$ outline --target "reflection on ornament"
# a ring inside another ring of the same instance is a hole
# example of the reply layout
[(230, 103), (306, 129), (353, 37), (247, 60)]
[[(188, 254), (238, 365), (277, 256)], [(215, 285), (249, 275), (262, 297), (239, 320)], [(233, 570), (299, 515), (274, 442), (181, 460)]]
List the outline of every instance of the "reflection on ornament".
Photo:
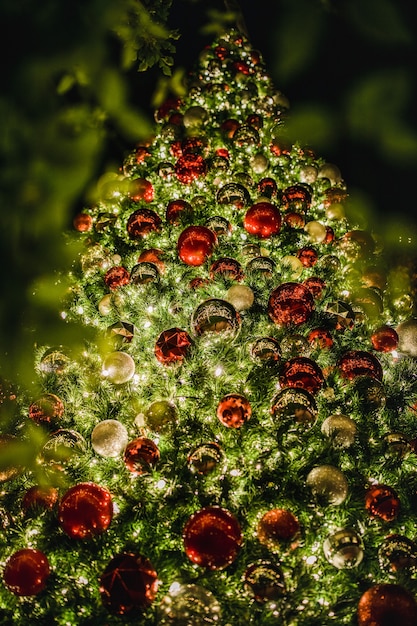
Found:
[(278, 193), (278, 189), (276, 181), (273, 178), (267, 177), (260, 180), (258, 184), (258, 191), (261, 196), (264, 196), (270, 199), (276, 197)]
[(334, 342), (331, 333), (327, 329), (321, 328), (311, 330), (307, 337), (308, 341), (314, 349), (326, 350), (332, 347)]
[(173, 403), (167, 400), (158, 400), (153, 402), (152, 402), (145, 412), (145, 416), (146, 426), (152, 431), (159, 433), (163, 433), (173, 427), (177, 421), (177, 408)]
[(326, 284), (324, 280), (316, 276), (312, 276), (303, 281), (304, 286), (307, 287), (312, 294), (314, 299), (320, 299), (323, 293), (323, 291), (326, 286)]
[(59, 505), (58, 518), (59, 523), (66, 534), (73, 539), (89, 539), (106, 531), (110, 524), (113, 516), (113, 507), (112, 498), (108, 490), (92, 482), (86, 482), (77, 484), (69, 489), (62, 498)]
[(129, 284), (130, 277), (129, 273), (127, 269), (121, 266), (114, 266), (108, 269), (104, 277), (104, 281), (108, 288), (112, 291)]
[(225, 426), (231, 428), (239, 428), (245, 424), (250, 419), (252, 411), (249, 401), (243, 396), (239, 394), (228, 394), (222, 398), (217, 407), (217, 416), (220, 422)]
[(380, 546), (378, 553), (379, 564), (382, 569), (392, 573), (400, 573), (405, 570), (408, 573), (415, 572), (417, 568), (417, 546), (416, 542), (403, 535), (394, 534), (386, 537)]
[(391, 522), (395, 520), (399, 513), (400, 507), (400, 500), (394, 489), (386, 485), (376, 484), (368, 488), (365, 495), (365, 507), (371, 517), (378, 518), (387, 522)]
[(130, 238), (134, 240), (141, 239), (153, 232), (159, 232), (162, 225), (162, 221), (155, 211), (144, 208), (140, 208), (133, 212), (128, 219), (127, 224), (127, 231)]
[(304, 426), (311, 427), (316, 421), (318, 412), (316, 403), (314, 397), (306, 390), (299, 388), (293, 388), (289, 387), (282, 390), (277, 394), (273, 400), (271, 410), (271, 414), (278, 418)]
[(396, 584), (378, 584), (369, 588), (360, 598), (357, 611), (358, 626), (392, 626), (396, 625), (407, 626), (415, 626), (417, 623), (417, 604), (413, 595), (407, 590), (401, 586)]
[(307, 188), (307, 186), (297, 185), (293, 185), (285, 189), (282, 195), (282, 202), (281, 206), (284, 212), (290, 211), (304, 214), (308, 212), (311, 204), (311, 194)]
[(79, 213), (73, 218), (73, 223), (74, 229), (80, 232), (88, 232), (92, 230), (93, 224), (93, 220), (91, 215), (84, 213)]
[(203, 475), (210, 473), (218, 466), (222, 459), (222, 451), (219, 445), (213, 441), (209, 443), (205, 443), (198, 446), (192, 451), (190, 453), (187, 458), (188, 465), (192, 473)]
[(281, 215), (278, 207), (268, 202), (258, 202), (250, 207), (246, 213), (244, 220), (244, 227), (247, 232), (262, 239), (269, 238), (279, 233), (281, 228)]
[(109, 381), (115, 384), (123, 384), (132, 379), (135, 373), (135, 364), (132, 357), (127, 353), (120, 351), (116, 351), (111, 353), (104, 359), (102, 373)]
[(390, 433), (384, 436), (384, 442), (386, 445), (386, 454), (394, 457), (399, 460), (407, 456), (407, 454), (411, 451), (411, 447), (406, 437), (401, 433)]
[(224, 205), (232, 205), (239, 209), (242, 209), (250, 204), (251, 200), (250, 195), (246, 187), (239, 183), (232, 182), (227, 184), (220, 188), (217, 194), (217, 203)]
[(226, 294), (225, 299), (232, 304), (235, 309), (239, 312), (246, 311), (251, 308), (254, 302), (254, 294), (251, 288), (245, 285), (232, 285), (228, 290)]
[(268, 313), (273, 322), (278, 325), (288, 326), (289, 324), (299, 325), (305, 322), (311, 317), (314, 307), (314, 302), (312, 294), (307, 287), (300, 283), (288, 282), (280, 285), (271, 292), (268, 303)]
[(160, 453), (158, 447), (151, 439), (144, 437), (138, 437), (128, 443), (124, 452), (124, 462), (127, 468), (133, 475), (137, 476), (150, 473), (160, 458)]
[(250, 349), (250, 355), (258, 365), (273, 365), (278, 363), (281, 358), (280, 345), (277, 340), (271, 337), (261, 337), (253, 343)]
[(217, 243), (217, 238), (214, 232), (205, 226), (199, 226), (193, 225), (186, 228), (180, 235), (177, 245), (178, 254), (181, 260), (186, 264), (192, 266), (201, 266), (212, 255), (214, 248)]
[(159, 272), (157, 267), (154, 263), (146, 262), (140, 262), (132, 267), (130, 274), (129, 280), (130, 284), (135, 285), (144, 285), (158, 282), (159, 276)]
[(318, 258), (318, 254), (316, 250), (311, 246), (304, 246), (297, 252), (297, 256), (301, 262), (304, 267), (309, 268), (314, 266), (317, 262)]
[(369, 376), (381, 381), (383, 376), (383, 372), (381, 364), (375, 356), (367, 351), (359, 350), (350, 350), (342, 355), (338, 362), (338, 365), (341, 376), (346, 379), (351, 380), (359, 376)]
[(351, 446), (355, 440), (357, 432), (357, 428), (355, 422), (349, 416), (338, 414), (327, 416), (324, 421), (321, 428), (322, 433), (326, 435), (330, 439), (331, 443), (334, 448), (346, 448)]
[(226, 257), (222, 257), (213, 262), (210, 268), (210, 277), (212, 280), (219, 277), (230, 280), (240, 281), (244, 278), (243, 272), (241, 266), (239, 262), (232, 258)]
[(176, 327), (162, 332), (156, 340), (154, 352), (156, 357), (159, 362), (165, 365), (171, 365), (175, 363), (181, 363), (189, 353), (192, 342), (190, 337), (187, 332)]
[(261, 603), (266, 602), (275, 602), (281, 598), (285, 592), (285, 580), (283, 572), (280, 566), (275, 563), (267, 561), (259, 561), (250, 565), (247, 569), (244, 575), (245, 586), (251, 593), (256, 601)]
[(403, 322), (398, 326), (396, 330), (398, 334), (399, 340), (398, 347), (398, 351), (412, 357), (417, 357), (417, 319), (412, 318)]
[(204, 225), (216, 234), (217, 237), (221, 237), (230, 234), (232, 230), (232, 227), (229, 221), (221, 216), (212, 216), (206, 220)]
[(329, 535), (324, 542), (323, 546), (323, 550), (326, 558), (332, 565), (338, 569), (347, 569), (357, 567), (361, 562), (363, 558), (363, 543), (361, 538), (352, 528), (342, 528)]
[(395, 330), (387, 325), (384, 325), (379, 327), (372, 333), (371, 338), (372, 345), (374, 349), (380, 352), (391, 352), (397, 349), (399, 340), (399, 336)]
[(319, 169), (318, 174), (318, 178), (324, 178), (328, 179), (331, 185), (336, 185), (342, 181), (342, 176), (339, 167), (334, 164), (330, 163), (324, 163)]
[(296, 333), (292, 333), (285, 336), (282, 340), (280, 344), (281, 351), (287, 358), (309, 354), (310, 350), (310, 345), (304, 336), (300, 334)]
[(31, 404), (29, 408), (29, 418), (39, 425), (54, 426), (60, 421), (64, 413), (64, 405), (61, 399), (54, 394), (48, 394), (44, 394), (36, 401)]
[(250, 165), (256, 174), (260, 174), (264, 173), (267, 169), (269, 165), (268, 159), (262, 154), (258, 153), (251, 157), (250, 161)]
[(87, 448), (86, 443), (81, 434), (74, 430), (70, 429), (59, 429), (50, 435), (42, 448), (41, 457), (46, 463), (63, 463), (65, 464), (73, 461), (76, 455), (80, 456), (85, 454)]
[(209, 333), (222, 333), (231, 337), (235, 337), (240, 328), (240, 317), (234, 306), (225, 300), (211, 298), (199, 305), (192, 315), (191, 324), (194, 334), (199, 336)]
[(25, 492), (22, 501), (22, 508), (24, 512), (41, 512), (45, 510), (52, 510), (58, 501), (59, 494), (57, 488), (50, 486), (46, 486), (34, 485)]
[(257, 530), (257, 537), (261, 543), (271, 549), (281, 548), (283, 544), (287, 544), (295, 539), (299, 533), (300, 527), (298, 520), (292, 512), (285, 509), (271, 509), (264, 514), (258, 523)]
[(185, 222), (190, 220), (193, 215), (193, 210), (192, 206), (188, 201), (181, 199), (176, 199), (170, 201), (167, 206), (166, 211), (166, 218), (167, 222), (174, 225), (178, 225)]
[(128, 442), (128, 435), (127, 430), (123, 424), (120, 421), (112, 419), (108, 419), (100, 422), (95, 426), (91, 434), (91, 444), (94, 451), (101, 456), (107, 458), (112, 458), (117, 457), (122, 454)]
[(339, 505), (344, 502), (348, 494), (348, 483), (346, 478), (342, 472), (336, 467), (329, 465), (322, 465), (314, 468), (310, 471), (307, 477), (306, 482), (315, 498), (323, 505)]
[(60, 346), (58, 347), (53, 347), (45, 351), (45, 352), (42, 356), (40, 363), (40, 368), (41, 372), (48, 375), (51, 374), (60, 375), (64, 373), (68, 366), (70, 361), (68, 356), (64, 353), (62, 347)]
[(275, 262), (271, 258), (264, 256), (256, 256), (247, 263), (246, 268), (246, 272), (250, 274), (259, 275), (263, 277), (268, 278), (272, 277), (276, 266)]
[(231, 564), (236, 558), (242, 543), (242, 535), (240, 526), (234, 515), (224, 508), (210, 506), (199, 510), (189, 518), (184, 528), (183, 537), (185, 552), (188, 558), (197, 565), (213, 570), (221, 570)]
[(205, 160), (201, 155), (189, 153), (180, 157), (175, 164), (175, 173), (179, 181), (184, 184), (188, 185), (200, 178), (205, 176), (207, 172), (207, 164)]
[(280, 378), (280, 383), (282, 387), (294, 387), (301, 388), (314, 395), (321, 389), (324, 383), (324, 377), (321, 369), (316, 362), (306, 357), (295, 357), (288, 360), (284, 365), (281, 371)]
[(134, 325), (128, 322), (123, 321), (119, 321), (109, 326), (108, 331), (110, 337), (115, 340), (114, 343), (116, 347), (125, 343), (130, 343), (133, 338), (135, 333), (135, 329)]
[(10, 556), (6, 562), (3, 574), (3, 579), (6, 586), (12, 593), (18, 596), (34, 596), (38, 594), (45, 588), (50, 572), (49, 562), (45, 554), (39, 550), (29, 548), (25, 548), (17, 551)]
[(326, 226), (321, 223), (317, 221), (310, 221), (305, 224), (304, 229), (308, 236), (311, 242), (319, 244), (324, 242), (326, 238), (327, 234)]
[(362, 411), (375, 411), (385, 406), (386, 402), (386, 395), (384, 386), (382, 382), (370, 376), (357, 376), (353, 382), (353, 389), (358, 395)]
[(114, 557), (108, 564), (100, 578), (100, 592), (102, 603), (111, 614), (120, 615), (140, 615), (142, 611), (151, 605), (155, 599), (158, 588), (157, 574), (149, 560), (141, 555), (126, 553)]
[(260, 138), (259, 133), (254, 127), (247, 125), (240, 125), (236, 130), (233, 135), (233, 140), (236, 145), (241, 148), (250, 148), (258, 146), (260, 143)]
[(143, 178), (138, 178), (130, 181), (129, 186), (128, 194), (134, 202), (139, 202), (142, 200), (149, 203), (153, 201), (154, 197), (154, 188), (151, 182)]
[(163, 260), (164, 256), (164, 251), (157, 248), (151, 248), (142, 250), (138, 258), (138, 263), (149, 263), (157, 267), (159, 272), (164, 273), (165, 269), (165, 264)]
[(163, 598), (158, 611), (158, 625), (163, 626), (204, 626), (219, 623), (221, 616), (221, 606), (212, 593), (200, 585), (174, 583), (171, 587), (167, 595)]
[(316, 181), (317, 177), (318, 171), (316, 167), (311, 165), (303, 165), (300, 169), (299, 174), (299, 178), (302, 183), (312, 184)]

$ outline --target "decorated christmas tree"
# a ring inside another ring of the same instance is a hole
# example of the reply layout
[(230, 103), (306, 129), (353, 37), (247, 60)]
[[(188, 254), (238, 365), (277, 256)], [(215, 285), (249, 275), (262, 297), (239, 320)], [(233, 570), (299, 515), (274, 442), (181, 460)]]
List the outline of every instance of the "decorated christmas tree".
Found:
[(287, 99), (273, 87), (260, 55), (240, 32), (231, 31), (202, 51), (196, 71), (189, 78), (186, 97), (168, 99), (156, 112), (155, 136), (128, 156), (119, 174), (102, 179), (98, 201), (74, 218), (75, 236), (84, 243), (74, 267), (62, 317), (92, 331), (81, 355), (64, 346), (38, 346), (35, 365), (39, 395), (25, 401), (9, 393), (3, 404), (8, 416), (0, 438), (2, 496), (0, 513), (2, 574), (0, 624), (117, 624), (204, 625), (282, 624), (286, 626), (339, 625), (377, 626), (417, 624), (415, 519), (417, 508), (416, 443), (417, 357), (417, 323), (404, 303), (404, 286), (385, 261), (380, 239), (349, 221), (349, 193), (339, 168), (286, 137)]

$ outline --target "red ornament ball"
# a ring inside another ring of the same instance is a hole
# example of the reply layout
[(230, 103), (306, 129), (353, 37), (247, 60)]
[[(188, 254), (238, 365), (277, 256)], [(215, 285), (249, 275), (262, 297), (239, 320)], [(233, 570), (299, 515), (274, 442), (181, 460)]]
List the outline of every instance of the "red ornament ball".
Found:
[(280, 383), (282, 387), (296, 387), (301, 388), (312, 394), (316, 393), (322, 388), (324, 381), (324, 377), (321, 369), (316, 362), (306, 357), (295, 357), (288, 360), (284, 365), (280, 377)]
[(148, 235), (153, 232), (160, 232), (162, 221), (155, 211), (144, 208), (140, 208), (132, 213), (128, 219), (127, 224), (127, 231), (131, 239), (140, 239)]
[(394, 489), (385, 485), (377, 484), (372, 486), (366, 491), (365, 498), (365, 508), (371, 517), (382, 519), (383, 521), (390, 522), (394, 521), (398, 515), (400, 508), (400, 500)]
[(308, 268), (313, 267), (316, 263), (318, 259), (318, 253), (313, 247), (309, 246), (305, 246), (298, 251), (297, 254), (298, 259), (300, 260), (303, 266)]
[(311, 317), (314, 307), (314, 301), (312, 293), (304, 284), (289, 282), (280, 285), (271, 292), (268, 303), (268, 312), (269, 316), (276, 325), (285, 326), (292, 324), (299, 325), (305, 322)]
[(299, 533), (300, 527), (298, 520), (292, 512), (285, 509), (272, 509), (264, 514), (259, 521), (257, 529), (257, 536), (260, 542), (270, 548), (276, 548), (295, 539)]
[(187, 332), (175, 327), (161, 333), (156, 342), (154, 352), (156, 357), (159, 362), (165, 365), (170, 365), (183, 361), (189, 352), (190, 347), (192, 342), (190, 337)]
[(79, 213), (73, 218), (73, 223), (74, 229), (80, 232), (89, 232), (92, 228), (93, 224), (93, 220), (90, 214), (83, 213)]
[(34, 596), (41, 592), (44, 588), (50, 573), (50, 569), (48, 559), (40, 550), (27, 548), (18, 551), (11, 555), (7, 561), (3, 575), (4, 582), (7, 588), (13, 593), (18, 596)]
[(104, 277), (104, 281), (110, 290), (114, 290), (126, 285), (130, 283), (130, 275), (127, 269), (122, 266), (115, 266), (108, 269)]
[(22, 507), (25, 512), (33, 511), (52, 510), (58, 500), (58, 490), (53, 486), (45, 487), (35, 485), (27, 490), (22, 499)]
[(330, 349), (333, 345), (333, 339), (331, 333), (326, 329), (320, 328), (311, 330), (307, 337), (308, 342), (315, 348), (324, 349)]
[(367, 351), (357, 350), (353, 350), (345, 353), (339, 360), (338, 364), (340, 371), (342, 377), (346, 379), (351, 380), (359, 376), (369, 376), (381, 381), (383, 376), (382, 366), (376, 357)]
[(33, 420), (36, 424), (41, 425), (55, 426), (64, 413), (64, 405), (61, 399), (54, 394), (43, 394), (39, 399), (30, 405), (29, 410), (29, 418)]
[(127, 553), (114, 557), (108, 564), (100, 579), (100, 592), (102, 603), (110, 613), (118, 615), (128, 615), (134, 612), (141, 612), (152, 604), (157, 594), (158, 584), (157, 573), (149, 560), (141, 555)]
[(146, 202), (152, 202), (154, 198), (154, 188), (151, 182), (143, 178), (139, 178), (134, 180), (130, 182), (129, 194), (132, 199), (136, 202), (140, 202), (142, 200)]
[(175, 165), (175, 172), (179, 181), (184, 184), (190, 184), (195, 180), (204, 176), (207, 171), (207, 164), (205, 160), (201, 155), (190, 153), (186, 153), (178, 159)]
[(132, 474), (137, 476), (139, 475), (148, 474), (156, 464), (160, 457), (160, 453), (158, 447), (152, 440), (145, 437), (137, 437), (126, 445), (124, 456), (124, 462), (127, 468)]
[(263, 239), (271, 237), (279, 233), (281, 228), (281, 215), (279, 209), (274, 205), (268, 202), (258, 202), (251, 206), (246, 213), (244, 220), (244, 227), (247, 232), (253, 235)]
[(239, 394), (228, 394), (222, 398), (217, 407), (217, 416), (220, 422), (225, 426), (231, 428), (239, 428), (245, 424), (250, 419), (252, 411), (249, 401), (243, 396)]
[(231, 564), (236, 558), (242, 543), (242, 535), (240, 526), (234, 515), (227, 510), (216, 506), (208, 506), (191, 515), (184, 528), (183, 537), (185, 552), (188, 558), (197, 565), (213, 570), (221, 570)]
[(374, 349), (379, 352), (391, 352), (397, 349), (399, 341), (399, 337), (396, 331), (391, 327), (387, 325), (383, 325), (378, 328), (372, 333), (371, 337), (371, 341)]
[(299, 185), (294, 185), (285, 189), (282, 195), (282, 207), (285, 212), (290, 211), (297, 212), (303, 214), (307, 212), (311, 204), (311, 194), (306, 187)]
[(201, 266), (212, 255), (214, 247), (217, 243), (217, 238), (214, 232), (208, 228), (203, 226), (192, 225), (186, 228), (181, 234), (178, 240), (177, 247), (178, 254), (181, 260), (186, 264), (190, 266)]
[(232, 258), (227, 257), (223, 257), (218, 259), (211, 265), (210, 270), (210, 278), (213, 279), (217, 277), (221, 277), (226, 278), (230, 280), (241, 281), (244, 276), (241, 265), (238, 261)]
[(155, 265), (162, 274), (165, 270), (165, 264), (162, 259), (165, 253), (161, 250), (156, 248), (150, 248), (142, 251), (138, 258), (138, 263), (147, 262)]
[(310, 277), (303, 281), (303, 284), (310, 290), (312, 294), (315, 299), (319, 299), (322, 295), (323, 291), (326, 286), (326, 284), (324, 280), (318, 277), (312, 276), (314, 277)]
[(261, 195), (270, 198), (276, 197), (278, 193), (278, 189), (276, 181), (272, 178), (267, 177), (260, 180), (258, 184), (258, 190)]
[(193, 209), (190, 203), (182, 199), (176, 199), (170, 201), (167, 206), (166, 211), (166, 220), (171, 224), (177, 225), (191, 218), (193, 214)]
[(401, 624), (401, 626), (415, 626), (417, 623), (417, 603), (413, 595), (407, 590), (401, 586), (396, 584), (377, 584), (366, 591), (359, 600), (357, 612), (358, 626), (395, 626)]
[(289, 228), (300, 229), (304, 227), (306, 222), (305, 217), (301, 214), (297, 212), (292, 211), (288, 211), (283, 215), (284, 222)]
[(113, 506), (111, 494), (108, 490), (92, 482), (80, 483), (72, 487), (65, 493), (60, 502), (58, 514), (58, 520), (65, 533), (71, 538), (76, 539), (89, 539), (106, 531), (110, 524), (113, 516)]

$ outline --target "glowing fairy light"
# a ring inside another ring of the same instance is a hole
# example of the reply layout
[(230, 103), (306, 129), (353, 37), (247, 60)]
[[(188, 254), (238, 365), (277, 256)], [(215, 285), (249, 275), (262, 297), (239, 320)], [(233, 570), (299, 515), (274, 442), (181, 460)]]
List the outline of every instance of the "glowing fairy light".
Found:
[(216, 377), (220, 377), (224, 372), (224, 370), (223, 366), (219, 365), (215, 368), (214, 374)]

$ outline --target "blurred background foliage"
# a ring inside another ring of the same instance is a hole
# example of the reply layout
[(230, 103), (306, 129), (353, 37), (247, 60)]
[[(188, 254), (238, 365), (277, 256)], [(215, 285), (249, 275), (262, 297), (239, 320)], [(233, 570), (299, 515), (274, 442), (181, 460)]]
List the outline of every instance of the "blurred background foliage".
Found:
[[(85, 0), (81, 3), (25, 0), (3, 0), (0, 6), (0, 19), (7, 37), (3, 38), (3, 79), (0, 86), (0, 193), (2, 224), (0, 231), (2, 301), (0, 311), (0, 377), (31, 385), (33, 344), (80, 345), (86, 331), (72, 328), (59, 319), (60, 301), (66, 289), (64, 276), (77, 252), (62, 236), (71, 226), (73, 214), (88, 203), (97, 180), (108, 171), (117, 171), (125, 154), (152, 133), (152, 108), (169, 92), (182, 93), (183, 79), (205, 44), (236, 19), (234, 0)], [(350, 190), (352, 208), (366, 227), (375, 229), (384, 237), (393, 256), (414, 258), (417, 249), (414, 182), (417, 173), (416, 84), (416, 27), (412, 3), (403, 0), (240, 0), (239, 4), (254, 47), (260, 50), (276, 85), (291, 101), (291, 114), (286, 133), (339, 166)]]

